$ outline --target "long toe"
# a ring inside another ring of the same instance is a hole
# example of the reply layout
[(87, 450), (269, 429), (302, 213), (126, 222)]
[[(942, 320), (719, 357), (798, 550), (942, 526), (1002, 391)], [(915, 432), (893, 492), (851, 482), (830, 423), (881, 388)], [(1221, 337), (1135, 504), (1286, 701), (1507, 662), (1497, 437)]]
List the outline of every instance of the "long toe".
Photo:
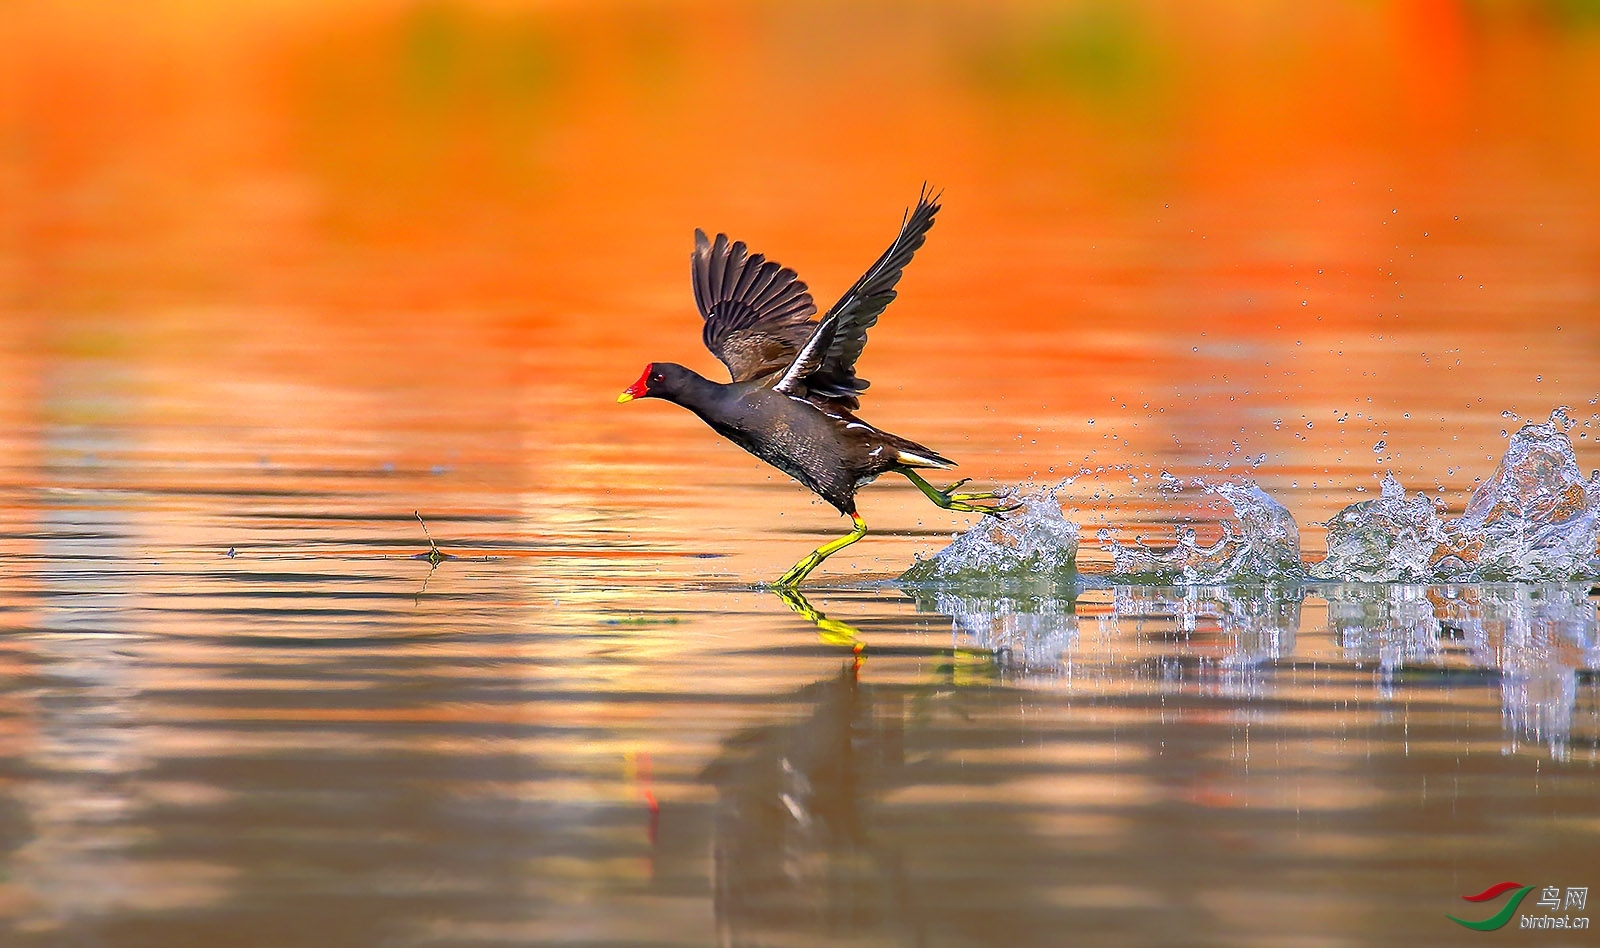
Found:
[(952, 511), (959, 512), (991, 513), (995, 509), (989, 506), (967, 503), (959, 501), (952, 501), (947, 508)]
[(1015, 504), (983, 505), (956, 501), (952, 503), (948, 509), (960, 512), (972, 512), (990, 515), (997, 515), (1014, 511), (1020, 509), (1023, 505), (1019, 503)]
[(950, 500), (960, 502), (977, 500), (996, 499), (999, 495), (997, 492), (991, 491), (985, 492), (948, 494)]

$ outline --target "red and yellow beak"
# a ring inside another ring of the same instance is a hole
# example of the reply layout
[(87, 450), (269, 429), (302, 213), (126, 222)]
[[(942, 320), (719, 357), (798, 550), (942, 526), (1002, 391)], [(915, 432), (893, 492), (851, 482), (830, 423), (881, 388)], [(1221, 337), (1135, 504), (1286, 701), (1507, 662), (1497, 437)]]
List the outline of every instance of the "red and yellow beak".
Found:
[(648, 394), (648, 379), (653, 366), (646, 366), (639, 379), (620, 394), (617, 399), (617, 403), (625, 403)]

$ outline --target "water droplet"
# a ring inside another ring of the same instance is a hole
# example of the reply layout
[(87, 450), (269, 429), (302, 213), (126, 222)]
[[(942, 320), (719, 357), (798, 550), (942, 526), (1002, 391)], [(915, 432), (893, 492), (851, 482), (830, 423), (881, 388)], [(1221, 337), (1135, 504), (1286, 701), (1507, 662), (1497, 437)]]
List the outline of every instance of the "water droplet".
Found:
[(1385, 440), (1379, 440), (1373, 447), (1374, 454), (1382, 454), (1385, 450), (1387, 446)]

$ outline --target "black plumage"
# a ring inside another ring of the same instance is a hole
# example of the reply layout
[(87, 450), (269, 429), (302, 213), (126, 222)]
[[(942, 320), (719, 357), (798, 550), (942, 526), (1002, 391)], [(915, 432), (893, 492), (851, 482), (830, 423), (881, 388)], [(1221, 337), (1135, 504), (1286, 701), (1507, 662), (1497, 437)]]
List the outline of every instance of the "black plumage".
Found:
[(730, 370), (731, 382), (719, 384), (675, 363), (652, 363), (619, 400), (656, 396), (687, 407), (726, 438), (790, 476), (856, 521), (856, 533), (816, 551), (779, 582), (794, 584), (830, 553), (866, 532), (853, 501), (859, 488), (891, 470), (906, 475), (936, 503), (949, 509), (993, 513), (1005, 508), (971, 505), (970, 500), (993, 498), (993, 494), (953, 494), (933, 488), (912, 469), (952, 467), (954, 462), (923, 445), (872, 426), (853, 413), (869, 383), (855, 374), (869, 331), (895, 296), (901, 274), (925, 240), (939, 210), (938, 195), (924, 188), (914, 209), (906, 213), (895, 241), (819, 321), (809, 289), (793, 272), (719, 233), (713, 241), (697, 230), (690, 265), (695, 301), (704, 319), (704, 344)]

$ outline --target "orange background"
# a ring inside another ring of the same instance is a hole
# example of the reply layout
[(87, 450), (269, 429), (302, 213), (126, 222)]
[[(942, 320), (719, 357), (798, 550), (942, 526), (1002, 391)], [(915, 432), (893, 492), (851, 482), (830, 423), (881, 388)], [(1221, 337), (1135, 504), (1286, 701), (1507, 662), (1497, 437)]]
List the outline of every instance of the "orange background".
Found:
[[(697, 511), (644, 532), (664, 545), (703, 543), (708, 515), (737, 537), (806, 502), (800, 495), (737, 492), (770, 474), (667, 405), (614, 406), (613, 397), (650, 360), (681, 361), (712, 375), (686, 281), (691, 228), (726, 231), (801, 272), (824, 306), (881, 250), (924, 179), (946, 189), (946, 210), (866, 352), (867, 418), (962, 459), (963, 473), (1007, 481), (1131, 463), (1135, 488), (1159, 469), (1214, 472), (1266, 454), (1255, 474), (1307, 524), (1324, 518), (1392, 468), (1414, 488), (1445, 487), (1454, 506), (1501, 453), (1502, 409), (1539, 421), (1558, 403), (1589, 424), (1600, 372), (1600, 16), (1582, 2), (1206, 3), (345, 3), (83, 3), (10, 3), (0, 10), (0, 407), (12, 487), (120, 482), (253, 483), (275, 465), (305, 472), (398, 469), (387, 508), (519, 509), (532, 533), (559, 534), (561, 518), (633, 516), (653, 505)], [(1082, 521), (1139, 519), (1106, 504), (1131, 486), (1120, 472), (1068, 488)], [(883, 495), (891, 527), (924, 513), (904, 490)], [(749, 569), (794, 558), (786, 543)], [(832, 512), (800, 514), (826, 533)]]

